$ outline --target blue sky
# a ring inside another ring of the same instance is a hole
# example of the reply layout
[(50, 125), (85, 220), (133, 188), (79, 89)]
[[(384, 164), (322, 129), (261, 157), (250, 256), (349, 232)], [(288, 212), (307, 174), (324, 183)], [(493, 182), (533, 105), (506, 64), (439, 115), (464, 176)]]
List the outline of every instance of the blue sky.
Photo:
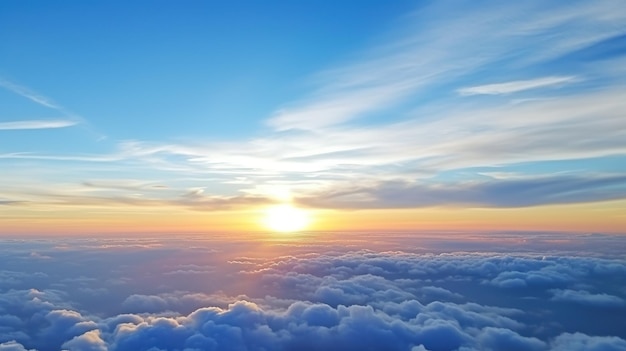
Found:
[(69, 103), (72, 109), (88, 116), (88, 122), (103, 133), (122, 138), (152, 138), (159, 139), (186, 136), (204, 137), (208, 134), (231, 136), (249, 135), (278, 106), (297, 97), (296, 93), (305, 91), (304, 78), (349, 56), (350, 52), (368, 44), (372, 37), (389, 28), (396, 19), (412, 7), (408, 2), (389, 5), (373, 1), (340, 5), (323, 2), (296, 5), (281, 1), (241, 3), (189, 1), (182, 5), (164, 1), (114, 2), (92, 4), (70, 1), (57, 4), (42, 2), (37, 5), (12, 2), (4, 4), (3, 33), (3, 75), (13, 77), (22, 84), (35, 85), (39, 90), (52, 92), (56, 101)]
[[(3, 170), (0, 202), (36, 206), (97, 203), (168, 204), (210, 209), (247, 206), (281, 200), (284, 194), (302, 205), (324, 208), (516, 207), (623, 200), (626, 196), (626, 110), (625, 93), (626, 15), (619, 1), (545, 3), (538, 1), (517, 3), (438, 1), (255, 2), (97, 2), (36, 2), (4, 1), (0, 6), (0, 159)], [(397, 193), (413, 194), (399, 200)]]

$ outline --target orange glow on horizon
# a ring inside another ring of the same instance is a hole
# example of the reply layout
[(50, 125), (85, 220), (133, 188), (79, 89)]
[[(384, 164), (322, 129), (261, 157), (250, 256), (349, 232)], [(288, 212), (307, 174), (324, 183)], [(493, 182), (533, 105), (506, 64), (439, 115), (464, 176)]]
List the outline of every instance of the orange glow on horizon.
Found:
[[(500, 209), (457, 209), (443, 208), (364, 210), (311, 210), (316, 219), (298, 230), (313, 231), (425, 231), (431, 230), (486, 231), (514, 230), (626, 233), (626, 200), (598, 203)], [(253, 209), (242, 211), (195, 211), (184, 208), (145, 208), (129, 207), (112, 209), (108, 208), (62, 207), (44, 211), (16, 206), (4, 209), (0, 216), (0, 235), (27, 234), (43, 235), (48, 234), (85, 235), (103, 233), (199, 233), (230, 232), (249, 233), (266, 231), (259, 223), (259, 217), (263, 215), (263, 209)]]

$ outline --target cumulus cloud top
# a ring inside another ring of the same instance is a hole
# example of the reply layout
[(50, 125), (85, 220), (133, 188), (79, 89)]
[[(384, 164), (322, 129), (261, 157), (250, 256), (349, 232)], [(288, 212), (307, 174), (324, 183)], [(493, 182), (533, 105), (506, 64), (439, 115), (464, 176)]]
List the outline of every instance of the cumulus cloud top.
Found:
[[(171, 241), (155, 238), (135, 241), (129, 248), (101, 249), (101, 239), (66, 241), (62, 244), (5, 242), (5, 254), (12, 259), (0, 263), (0, 267), (20, 281), (0, 280), (0, 350), (72, 351), (205, 350), (422, 350), (435, 351), (506, 350), (623, 350), (626, 334), (619, 321), (626, 311), (623, 287), (626, 265), (623, 258), (532, 252), (467, 252), (451, 251), (438, 253), (412, 252), (408, 249), (415, 243), (402, 236), (387, 238), (392, 250), (375, 250), (358, 246), (337, 248), (333, 242), (319, 241), (317, 247), (280, 241), (274, 248), (276, 255), (268, 256), (250, 249), (250, 244), (195, 239)], [(169, 274), (177, 270), (198, 270), (202, 267), (211, 267), (199, 282), (198, 274)], [(49, 257), (45, 261), (29, 259), (34, 249)], [(615, 240), (611, 238), (590, 236), (594, 240)]]
[(594, 294), (584, 290), (573, 290), (567, 289), (563, 290), (557, 289), (552, 291), (553, 295), (552, 300), (557, 301), (565, 301), (598, 306), (611, 307), (618, 307), (626, 305), (626, 301), (619, 297), (603, 293), (599, 294)]

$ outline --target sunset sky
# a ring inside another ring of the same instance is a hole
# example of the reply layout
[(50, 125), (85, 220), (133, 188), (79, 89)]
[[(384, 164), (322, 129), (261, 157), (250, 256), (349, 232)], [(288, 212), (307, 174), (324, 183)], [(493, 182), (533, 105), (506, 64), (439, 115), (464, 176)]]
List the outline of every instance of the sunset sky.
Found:
[(626, 351), (626, 2), (619, 0), (567, 1), (395, 0), (0, 0), (0, 351)]
[(301, 230), (486, 230), (517, 230), (626, 233), (626, 11), (620, 1), (495, 2), (413, 1), (183, 1), (88, 1), (1, 1), (0, 6), (0, 234), (91, 234), (115, 232), (244, 232), (273, 230), (265, 221), (272, 206), (286, 205), (300, 209), (308, 218)]

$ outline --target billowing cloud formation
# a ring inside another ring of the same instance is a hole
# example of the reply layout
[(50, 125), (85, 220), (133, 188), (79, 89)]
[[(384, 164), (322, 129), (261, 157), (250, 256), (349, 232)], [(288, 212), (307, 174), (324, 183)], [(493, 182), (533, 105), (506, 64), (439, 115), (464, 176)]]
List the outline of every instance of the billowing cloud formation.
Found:
[(567, 289), (563, 290), (556, 289), (552, 291), (553, 295), (552, 300), (557, 301), (566, 301), (584, 304), (611, 307), (618, 307), (626, 305), (626, 301), (619, 297), (606, 294), (593, 294), (585, 290), (580, 291)]
[(79, 336), (75, 337), (69, 341), (63, 344), (64, 349), (80, 351), (107, 351), (108, 348), (106, 344), (100, 337), (100, 332), (97, 330), (93, 330), (85, 333)]
[(24, 346), (20, 344), (13, 340), (8, 342), (2, 343), (0, 343), (0, 350), (3, 351), (29, 351), (24, 348)]
[(558, 336), (553, 345), (553, 351), (617, 351), (626, 350), (626, 340), (613, 337), (592, 337), (579, 333), (570, 334), (569, 333)]
[[(38, 263), (20, 264), (24, 273), (16, 283), (0, 281), (0, 350), (138, 351), (177, 350), (405, 350), (409, 351), (534, 350), (624, 350), (626, 334), (620, 321), (626, 311), (624, 285), (626, 263), (621, 259), (555, 254), (548, 256), (533, 253), (455, 252), (432, 254), (410, 252), (411, 240), (400, 237), (390, 252), (336, 247), (321, 241), (319, 246), (282, 243), (275, 248), (278, 254), (270, 258), (245, 249), (249, 245), (201, 240), (168, 242), (157, 239), (133, 240), (134, 245), (101, 245), (100, 240), (66, 241), (53, 247), (35, 243), (8, 243), (15, 248), (4, 253), (14, 261), (28, 258), (35, 248), (46, 255), (45, 267)], [(205, 272), (199, 286), (197, 274), (168, 274), (174, 271), (202, 267), (216, 267)], [(24, 277), (34, 269), (42, 270), (39, 278), (31, 280)], [(12, 287), (29, 285), (39, 288), (24, 289)], [(10, 261), (0, 265), (14, 267)]]

